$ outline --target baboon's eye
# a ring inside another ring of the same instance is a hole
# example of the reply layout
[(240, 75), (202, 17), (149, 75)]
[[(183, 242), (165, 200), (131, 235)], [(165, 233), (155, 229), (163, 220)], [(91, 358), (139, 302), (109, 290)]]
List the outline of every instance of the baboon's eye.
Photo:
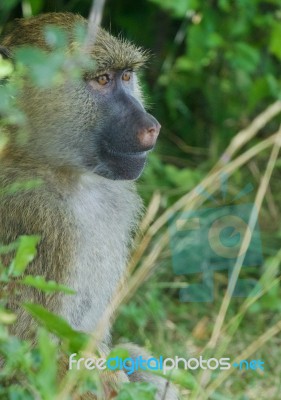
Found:
[(101, 75), (97, 77), (96, 76), (96, 80), (101, 86), (102, 84), (102, 86), (107, 84), (110, 80), (109, 76), (108, 74), (105, 74)]
[(122, 76), (122, 80), (128, 82), (126, 81), (130, 81), (132, 73), (132, 71), (125, 71)]

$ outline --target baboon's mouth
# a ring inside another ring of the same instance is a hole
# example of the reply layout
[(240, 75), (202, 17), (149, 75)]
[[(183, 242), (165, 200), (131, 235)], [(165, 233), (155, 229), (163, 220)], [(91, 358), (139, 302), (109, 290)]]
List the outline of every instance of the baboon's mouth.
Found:
[(147, 153), (146, 151), (134, 152), (123, 152), (112, 150), (113, 149), (109, 149), (107, 150), (110, 155), (118, 157), (126, 157), (141, 158), (146, 157)]
[(111, 179), (128, 180), (132, 180), (137, 179), (140, 175), (145, 165), (147, 156), (147, 151), (124, 152), (118, 150), (114, 150), (108, 146), (105, 146), (100, 156), (101, 165), (96, 168), (95, 172), (103, 176)]

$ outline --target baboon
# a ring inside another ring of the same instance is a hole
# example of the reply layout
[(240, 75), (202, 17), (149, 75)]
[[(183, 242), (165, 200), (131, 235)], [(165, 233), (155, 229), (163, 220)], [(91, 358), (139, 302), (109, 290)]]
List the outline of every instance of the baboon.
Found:
[[(37, 256), (27, 269), (28, 274), (40, 275), (73, 288), (77, 294), (72, 296), (61, 294), (45, 295), (34, 289), (22, 287), (19, 300), (35, 302), (64, 317), (74, 329), (84, 332), (93, 332), (111, 300), (118, 283), (124, 272), (132, 240), (132, 233), (136, 228), (142, 209), (142, 203), (136, 191), (134, 182), (140, 175), (145, 165), (148, 152), (154, 147), (160, 128), (158, 121), (145, 111), (136, 71), (146, 62), (146, 53), (127, 41), (117, 38), (100, 28), (91, 51), (95, 63), (93, 71), (88, 71), (83, 81), (66, 81), (57, 86), (43, 89), (36, 87), (27, 79), (19, 96), (19, 104), (26, 117), (25, 129), (28, 134), (25, 141), (17, 141), (17, 130), (11, 127), (9, 140), (1, 153), (0, 185), (2, 189), (14, 182), (24, 182), (36, 179), (43, 181), (41, 185), (24, 189), (1, 197), (0, 243), (10, 243), (22, 235), (39, 234), (41, 238)], [(0, 50), (3, 56), (13, 58), (14, 50), (23, 45), (31, 45), (49, 51), (43, 32), (44, 25), (57, 25), (66, 32), (72, 45), (72, 29), (76, 23), (87, 24), (85, 18), (69, 13), (51, 13), (28, 19), (18, 19), (2, 38)], [(33, 334), (31, 317), (23, 310), (17, 307), (18, 302), (11, 301), (10, 307), (17, 313), (17, 321), (12, 332), (24, 339), (31, 339)], [(169, 386), (167, 391), (166, 380), (145, 374), (134, 373), (132, 380), (144, 380), (156, 383), (158, 388), (157, 399), (173, 400), (177, 398), (176, 392)], [(110, 327), (102, 340), (105, 345), (110, 347)], [(137, 347), (132, 346), (132, 353), (137, 353)]]

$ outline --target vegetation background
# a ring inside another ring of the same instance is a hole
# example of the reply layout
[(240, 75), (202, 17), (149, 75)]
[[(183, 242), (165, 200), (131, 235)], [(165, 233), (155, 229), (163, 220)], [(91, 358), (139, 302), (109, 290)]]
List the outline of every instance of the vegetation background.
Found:
[[(264, 399), (281, 399), (281, 318), (280, 267), (281, 217), (281, 159), (276, 152), (272, 156), (272, 149), (279, 145), (274, 134), (279, 131), (280, 119), (281, 73), (281, 0), (137, 0), (107, 0), (102, 25), (114, 34), (119, 34), (150, 50), (152, 55), (149, 67), (144, 70), (142, 80), (149, 108), (161, 123), (162, 129), (158, 144), (138, 185), (148, 210), (130, 267), (133, 280), (114, 327), (114, 340), (132, 341), (145, 346), (156, 355), (191, 357), (230, 357), (232, 361), (244, 359), (263, 359), (264, 370), (250, 371), (233, 369), (226, 372), (184, 371), (176, 377), (183, 399), (241, 400)], [(227, 271), (216, 271), (214, 281), (214, 299), (206, 302), (180, 302), (179, 290), (191, 283), (200, 283), (203, 275), (174, 274), (168, 229), (168, 214), (191, 208), (213, 206), (212, 202), (193, 189), (201, 184), (222, 205), (235, 203), (234, 198), (249, 183), (255, 189), (246, 195), (245, 202), (255, 202), (259, 209), (259, 222), (264, 262), (260, 265), (241, 269), (240, 275), (258, 285), (249, 298), (235, 298), (227, 291), (228, 279)], [(46, 341), (45, 331), (41, 331), (41, 347), (38, 352), (45, 360), (45, 369), (38, 366), (35, 379), (28, 345), (6, 339), (4, 327), (0, 332), (1, 353), (17, 360), (5, 372), (5, 378), (14, 368), (26, 372), (25, 383), (2, 393), (3, 399), (55, 398), (56, 393), (49, 390), (54, 381), (51, 366), (55, 352), (50, 343), (44, 351), (42, 346)], [(71, 11), (87, 17), (92, 4), (91, 0), (23, 0), (0, 0), (0, 30), (12, 19), (53, 11)], [(222, 171), (228, 175), (228, 193), (224, 201), (219, 190), (219, 175)], [(122, 399), (150, 399), (149, 394), (126, 394)], [(3, 312), (0, 324), (8, 324), (7, 315)], [(0, 113), (5, 107), (3, 96), (0, 100)], [(24, 354), (29, 354), (28, 362)]]

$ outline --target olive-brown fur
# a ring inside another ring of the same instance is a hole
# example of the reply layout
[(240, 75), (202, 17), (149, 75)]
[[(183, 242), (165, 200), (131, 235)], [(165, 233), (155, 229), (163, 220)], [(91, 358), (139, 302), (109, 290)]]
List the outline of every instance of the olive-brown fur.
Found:
[[(17, 140), (18, 130), (12, 127), (7, 145), (0, 153), (0, 185), (1, 191), (0, 214), (0, 243), (10, 243), (22, 235), (41, 235), (37, 256), (27, 269), (26, 273), (43, 276), (48, 280), (53, 280), (71, 287), (77, 292), (74, 296), (58, 294), (47, 295), (37, 290), (22, 286), (15, 296), (10, 300), (10, 308), (17, 313), (17, 321), (12, 328), (13, 333), (24, 339), (34, 340), (33, 320), (19, 305), (24, 301), (35, 302), (64, 317), (73, 328), (89, 333), (93, 332), (108, 306), (124, 273), (134, 232), (142, 211), (142, 203), (136, 191), (134, 180), (143, 168), (137, 154), (132, 156), (128, 150), (130, 134), (135, 136), (131, 139), (132, 151), (141, 151), (141, 144), (137, 142), (138, 132), (156, 124), (155, 119), (144, 111), (136, 73), (134, 71), (134, 82), (124, 90), (121, 71), (129, 69), (136, 71), (147, 59), (146, 53), (124, 39), (114, 37), (104, 30), (100, 29), (91, 53), (96, 62), (94, 70), (88, 72), (94, 77), (99, 73), (110, 72), (114, 78), (112, 100), (106, 89), (102, 95), (100, 88), (92, 90), (88, 82), (97, 84), (90, 75), (87, 82), (66, 82), (57, 87), (40, 89), (27, 82), (19, 96), (19, 104), (26, 116), (25, 130), (28, 136), (24, 142)], [(47, 51), (51, 51), (44, 39), (43, 27), (47, 25), (57, 25), (68, 33), (70, 49), (73, 44), (73, 28), (76, 23), (87, 25), (87, 21), (79, 16), (68, 13), (52, 13), (24, 20), (16, 20), (0, 41), (0, 53), (12, 58), (17, 47), (28, 45), (37, 46)], [(139, 374), (139, 380), (151, 381), (158, 386), (157, 400), (164, 400), (163, 395), (166, 391), (164, 378), (149, 377), (149, 374)], [(103, 158), (103, 153), (96, 148), (107, 139), (110, 146), (118, 146), (117, 134), (120, 134), (120, 147), (111, 149), (113, 161)], [(10, 185), (28, 182), (36, 180), (39, 184), (22, 188), (15, 192), (9, 192)], [(106, 328), (103, 340), (105, 349), (110, 345), (110, 327)], [(177, 398), (173, 388), (168, 388), (165, 399), (172, 400)], [(138, 348), (133, 345), (132, 356), (137, 357)], [(127, 149), (123, 156), (119, 154), (123, 147)], [(126, 169), (136, 168), (134, 175)], [(114, 111), (119, 120), (111, 119)], [(138, 373), (134, 373), (134, 380), (138, 380)], [(121, 108), (118, 98), (125, 103)], [(119, 116), (119, 110), (123, 110), (124, 114)], [(114, 138), (109, 142), (108, 135)], [(126, 380), (125, 375), (120, 380)]]

